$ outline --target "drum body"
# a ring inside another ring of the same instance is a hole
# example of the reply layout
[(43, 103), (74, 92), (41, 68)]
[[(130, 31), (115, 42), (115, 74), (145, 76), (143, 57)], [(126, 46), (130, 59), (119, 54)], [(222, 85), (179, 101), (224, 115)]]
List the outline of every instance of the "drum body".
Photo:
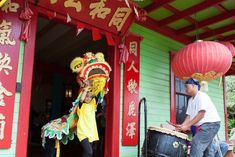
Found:
[[(166, 129), (155, 128), (151, 128), (148, 130), (147, 141), (145, 138), (144, 145), (146, 141), (147, 143), (147, 156), (150, 157), (186, 157), (187, 155), (187, 135), (185, 134), (179, 133), (175, 131), (169, 131)], [(145, 149), (143, 144), (143, 156), (145, 157)]]

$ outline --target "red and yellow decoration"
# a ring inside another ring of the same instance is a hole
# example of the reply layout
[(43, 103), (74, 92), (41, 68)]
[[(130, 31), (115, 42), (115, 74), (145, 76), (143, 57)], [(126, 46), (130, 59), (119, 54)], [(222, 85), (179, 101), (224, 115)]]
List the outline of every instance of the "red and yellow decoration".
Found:
[[(73, 140), (76, 133), (77, 122), (79, 118), (78, 105), (85, 88), (89, 88), (92, 95), (97, 98), (97, 103), (102, 103), (104, 95), (108, 93), (108, 87), (109, 75), (111, 71), (111, 67), (109, 65), (105, 60), (103, 53), (99, 52), (95, 54), (91, 52), (84, 53), (84, 57), (77, 57), (70, 62), (70, 67), (73, 72), (77, 73), (77, 81), (80, 86), (80, 90), (77, 99), (72, 103), (72, 107), (69, 114), (57, 119), (53, 120), (42, 127), (42, 132), (41, 136), (43, 140), (43, 146), (45, 143), (45, 138), (56, 139), (57, 157), (59, 157), (59, 153), (60, 149), (59, 143), (67, 144), (69, 140)], [(89, 86), (82, 86), (87, 85)]]
[(205, 41), (197, 41), (199, 42), (192, 43), (188, 45), (182, 49), (177, 53), (173, 59), (172, 66), (175, 75), (180, 78), (184, 80), (190, 77), (192, 77), (199, 80), (200, 81), (209, 81), (217, 78), (220, 77), (227, 72), (231, 65), (232, 61), (232, 55), (228, 48), (222, 44), (218, 43), (219, 42)]

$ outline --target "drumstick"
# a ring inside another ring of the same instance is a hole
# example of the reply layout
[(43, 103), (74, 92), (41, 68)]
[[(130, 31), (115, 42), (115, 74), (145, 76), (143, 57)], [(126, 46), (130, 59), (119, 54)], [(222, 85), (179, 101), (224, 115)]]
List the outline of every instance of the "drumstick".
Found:
[(167, 123), (175, 127), (177, 127), (177, 124), (172, 123), (166, 120)]

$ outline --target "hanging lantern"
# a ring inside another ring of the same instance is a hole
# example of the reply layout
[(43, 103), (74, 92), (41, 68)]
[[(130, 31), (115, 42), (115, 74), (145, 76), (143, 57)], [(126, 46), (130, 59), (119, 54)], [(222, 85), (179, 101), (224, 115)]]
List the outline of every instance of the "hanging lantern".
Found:
[(230, 51), (233, 57), (235, 56), (235, 48), (233, 44), (229, 42), (225, 41), (221, 41), (218, 43), (220, 43), (227, 47)]
[(232, 61), (232, 57), (231, 53), (227, 47), (217, 42), (207, 41), (199, 41), (188, 45), (182, 49), (177, 53), (173, 59), (172, 66), (175, 75), (180, 78), (184, 80), (190, 78), (188, 77), (192, 77), (199, 80), (200, 81), (209, 81), (221, 76), (225, 73), (227, 72), (231, 65)]

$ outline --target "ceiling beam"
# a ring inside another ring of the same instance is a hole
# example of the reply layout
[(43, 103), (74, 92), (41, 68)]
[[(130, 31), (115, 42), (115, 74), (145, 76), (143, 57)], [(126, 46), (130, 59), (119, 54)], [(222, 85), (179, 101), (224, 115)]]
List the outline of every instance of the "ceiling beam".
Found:
[[(225, 7), (220, 4), (218, 4), (214, 6), (216, 9), (222, 12), (229, 12), (229, 10), (225, 8)], [(232, 17), (233, 20), (235, 20), (235, 17)]]
[[(221, 21), (232, 17), (235, 16), (235, 9), (234, 9), (229, 12), (225, 12), (216, 16), (209, 18), (203, 21), (197, 23), (197, 29), (202, 28), (209, 25), (216, 23)], [(177, 34), (182, 34), (193, 31), (194, 29), (195, 31), (195, 26), (196, 28), (195, 24), (192, 24), (192, 25), (184, 27), (178, 30), (177, 29)]]
[(162, 26), (168, 25), (166, 24), (173, 23), (175, 21), (179, 20), (185, 17), (189, 16), (198, 12), (212, 6), (217, 4), (223, 1), (224, 0), (207, 0), (203, 2), (194, 6), (179, 12), (180, 13), (175, 14), (160, 21), (159, 20), (159, 24), (160, 28)]
[[(175, 8), (168, 4), (167, 3), (164, 7), (163, 5), (164, 8), (174, 13), (178, 13), (180, 11)], [(195, 21), (192, 17), (188, 16), (189, 17), (185, 17), (184, 19), (191, 23), (195, 24), (196, 23), (196, 19)], [(212, 30), (207, 27), (202, 28), (207, 32), (211, 32)]]
[(224, 33), (229, 31), (234, 30), (235, 26), (235, 23), (232, 24), (227, 26), (221, 27), (217, 29), (212, 30), (209, 32), (207, 32), (199, 34), (200, 38), (203, 39), (217, 35)]
[(227, 41), (234, 40), (235, 38), (235, 34), (231, 34), (233, 35), (226, 36), (222, 38), (217, 39), (219, 40), (222, 41)]
[(158, 25), (157, 21), (156, 21), (153, 19), (149, 17), (146, 18), (148, 19), (144, 22), (136, 21), (136, 23), (141, 25), (149, 29), (159, 33), (168, 37), (179, 42), (184, 43), (182, 44), (187, 44), (192, 42), (192, 39), (183, 35), (182, 36), (176, 35), (176, 32), (172, 29), (171, 29), (168, 27), (161, 28), (156, 25)]
[(174, 1), (172, 0), (155, 0), (154, 2), (150, 4), (143, 8), (143, 9), (147, 11), (147, 13), (149, 13), (167, 4), (168, 3)]

